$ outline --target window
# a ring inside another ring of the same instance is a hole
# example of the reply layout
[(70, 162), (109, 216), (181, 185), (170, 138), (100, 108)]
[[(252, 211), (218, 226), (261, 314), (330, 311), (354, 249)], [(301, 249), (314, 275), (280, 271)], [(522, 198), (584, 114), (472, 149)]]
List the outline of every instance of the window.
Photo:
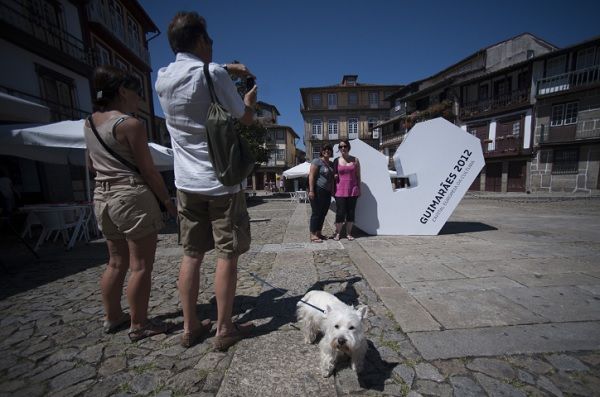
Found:
[(374, 139), (377, 139), (379, 136), (379, 129), (374, 129), (375, 125), (377, 125), (378, 121), (378, 119), (376, 118), (370, 117), (372, 118), (368, 118), (368, 127), (369, 131), (372, 131), (372, 135)]
[(74, 80), (55, 71), (40, 65), (36, 65), (36, 71), (39, 77), (42, 94), (42, 98), (47, 101), (46, 105), (50, 108), (52, 119), (54, 121), (77, 119), (82, 117), (77, 108), (75, 85)]
[(505, 78), (504, 79), (494, 82), (494, 95), (497, 96), (503, 96), (509, 94), (511, 90), (511, 87), (510, 80), (509, 80)]
[(348, 134), (350, 138), (350, 135), (354, 135), (358, 134), (358, 118), (349, 118), (348, 121)]
[(118, 67), (118, 68), (126, 71), (128, 70), (128, 66), (126, 62), (120, 58), (116, 56), (115, 57), (115, 62), (114, 66)]
[(316, 107), (320, 107), (321, 105), (321, 94), (313, 94), (311, 97), (311, 106)]
[(516, 137), (518, 137), (520, 134), (520, 128), (521, 124), (520, 121), (515, 121), (517, 122), (513, 122), (512, 127), (512, 135)]
[(276, 152), (276, 161), (280, 161), (284, 162), (286, 159), (285, 153), (285, 149), (277, 149)]
[(377, 92), (369, 92), (368, 96), (369, 100), (369, 106), (372, 108), (377, 108), (379, 105), (379, 93)]
[(138, 45), (140, 44), (140, 35), (139, 28), (137, 23), (132, 17), (128, 15), (127, 20), (127, 28), (128, 34), (130, 38), (133, 42), (134, 43)]
[(120, 37), (124, 37), (124, 23), (122, 6), (120, 5), (118, 1), (114, 0), (109, 0), (109, 9), (111, 21), (111, 24), (115, 30), (113, 33)]
[(552, 174), (572, 174), (578, 172), (578, 157), (579, 153), (578, 149), (555, 149), (554, 152), (554, 158), (552, 166)]
[(283, 130), (277, 130), (276, 133), (276, 140), (282, 142), (285, 140), (285, 134)]
[(582, 69), (590, 67), (594, 65), (594, 60), (595, 48), (591, 47), (577, 52), (576, 63), (576, 69)]
[(572, 103), (554, 105), (552, 108), (551, 120), (550, 121), (550, 126), (557, 126), (573, 124), (577, 123), (578, 107), (578, 102), (570, 102)]
[(546, 71), (546, 77), (554, 76), (559, 75), (565, 73), (566, 69), (566, 57), (564, 55), (559, 57), (547, 60)]
[(348, 105), (357, 105), (358, 103), (358, 94), (355, 92), (351, 92), (349, 93), (348, 94)]
[(480, 85), (479, 88), (478, 96), (479, 100), (487, 100), (489, 97), (489, 85), (485, 84), (486, 85)]
[(328, 120), (328, 133), (330, 137), (331, 139), (332, 137), (332, 135), (337, 136), (338, 132), (338, 120), (335, 120), (331, 119), (333, 120)]
[(144, 79), (142, 74), (135, 70), (133, 70), (132, 73), (139, 81), (141, 86), (140, 95), (142, 99), (146, 99), (146, 95)]
[(322, 120), (320, 119), (315, 119), (313, 120), (312, 121), (312, 133), (313, 137), (316, 136), (320, 137), (322, 134)]
[(394, 104), (394, 110), (396, 111), (400, 111), (402, 108), (402, 100), (400, 98), (396, 98)]
[(315, 159), (316, 159), (320, 157), (321, 145), (314, 145), (313, 147), (312, 154), (312, 158)]
[(337, 106), (337, 93), (329, 93), (328, 96), (328, 107), (331, 108), (336, 108)]
[(97, 60), (97, 64), (98, 66), (105, 65), (110, 65), (112, 64), (111, 60), (111, 56), (109, 50), (103, 46), (97, 43), (96, 44)]

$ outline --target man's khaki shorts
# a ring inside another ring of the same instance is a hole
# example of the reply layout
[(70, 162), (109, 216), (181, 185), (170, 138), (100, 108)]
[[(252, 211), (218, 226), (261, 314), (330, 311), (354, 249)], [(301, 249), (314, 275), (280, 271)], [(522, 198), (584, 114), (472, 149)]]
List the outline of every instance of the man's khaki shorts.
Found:
[(245, 195), (243, 191), (237, 193), (217, 196), (211, 196), (193, 193), (188, 193), (178, 190), (177, 194), (178, 200), (178, 214), (181, 239), (185, 255), (192, 257), (200, 257), (206, 252), (214, 248), (218, 258), (228, 259), (236, 257), (249, 250), (251, 240), (249, 219), (245, 199)]
[(147, 185), (134, 183), (128, 184), (114, 184), (97, 182), (94, 194), (94, 208), (98, 226), (107, 240), (137, 240), (147, 236), (152, 233), (157, 233), (164, 225), (158, 203), (153, 193)]

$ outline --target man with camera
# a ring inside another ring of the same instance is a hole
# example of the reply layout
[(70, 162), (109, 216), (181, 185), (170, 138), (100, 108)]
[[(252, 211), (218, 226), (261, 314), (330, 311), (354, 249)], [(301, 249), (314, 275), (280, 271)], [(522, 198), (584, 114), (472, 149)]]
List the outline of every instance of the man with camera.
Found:
[(178, 284), (184, 317), (184, 332), (180, 343), (185, 347), (191, 347), (211, 330), (211, 320), (200, 321), (195, 310), (199, 291), (199, 275), (201, 263), (206, 252), (214, 248), (217, 256), (217, 262), (214, 285), (218, 317), (213, 345), (216, 350), (225, 350), (251, 332), (254, 324), (233, 324), (232, 313), (237, 281), (237, 264), (239, 256), (248, 250), (250, 245), (250, 228), (244, 193), (239, 186), (225, 186), (218, 181), (209, 157), (205, 124), (211, 99), (206, 80), (203, 74), (203, 65), (207, 63), (218, 101), (229, 113), (243, 124), (252, 124), (257, 95), (257, 86), (251, 87), (242, 100), (229, 74), (248, 79), (254, 77), (244, 65), (239, 63), (222, 66), (212, 63), (212, 40), (207, 32), (205, 19), (194, 12), (178, 12), (168, 27), (169, 44), (176, 55), (175, 61), (159, 70), (155, 86), (171, 138), (174, 157), (175, 184), (177, 188), (179, 225), (184, 253), (180, 269)]

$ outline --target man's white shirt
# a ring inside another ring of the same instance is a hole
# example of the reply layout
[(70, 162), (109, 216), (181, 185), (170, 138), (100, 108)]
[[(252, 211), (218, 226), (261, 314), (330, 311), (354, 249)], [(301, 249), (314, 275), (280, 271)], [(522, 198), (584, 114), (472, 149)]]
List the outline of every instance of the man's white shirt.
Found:
[[(205, 125), (208, 109), (211, 102), (210, 94), (203, 72), (204, 63), (197, 57), (188, 53), (178, 53), (174, 62), (159, 70), (155, 87), (165, 116), (167, 128), (170, 134), (174, 158), (175, 185), (178, 189), (186, 192), (210, 195), (222, 195), (239, 191), (239, 186), (224, 186), (218, 181), (209, 157)], [(218, 101), (234, 118), (241, 118), (245, 112), (245, 105), (227, 71), (216, 63), (209, 63), (209, 69)]]

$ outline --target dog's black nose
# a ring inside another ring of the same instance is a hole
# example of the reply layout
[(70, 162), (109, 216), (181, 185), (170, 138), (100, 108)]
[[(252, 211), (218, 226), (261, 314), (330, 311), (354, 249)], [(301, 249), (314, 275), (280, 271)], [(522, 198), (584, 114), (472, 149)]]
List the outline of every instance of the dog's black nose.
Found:
[(343, 345), (345, 344), (347, 340), (343, 337), (339, 337), (338, 339), (338, 343), (339, 345)]

